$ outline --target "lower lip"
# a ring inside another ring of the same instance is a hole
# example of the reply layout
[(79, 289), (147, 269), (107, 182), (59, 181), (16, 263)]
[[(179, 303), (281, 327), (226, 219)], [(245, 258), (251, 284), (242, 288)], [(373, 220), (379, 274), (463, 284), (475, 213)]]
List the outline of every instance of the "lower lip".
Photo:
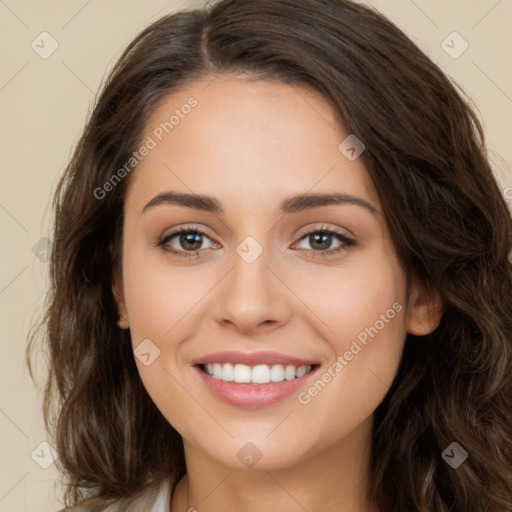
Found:
[(285, 380), (277, 383), (261, 384), (248, 384), (231, 382), (227, 382), (220, 379), (215, 379), (207, 374), (200, 368), (196, 366), (195, 368), (205, 384), (214, 395), (221, 400), (232, 405), (245, 408), (254, 409), (270, 406), (296, 393), (305, 386), (307, 380), (319, 369), (315, 368), (307, 374), (302, 377), (293, 379), (289, 381)]

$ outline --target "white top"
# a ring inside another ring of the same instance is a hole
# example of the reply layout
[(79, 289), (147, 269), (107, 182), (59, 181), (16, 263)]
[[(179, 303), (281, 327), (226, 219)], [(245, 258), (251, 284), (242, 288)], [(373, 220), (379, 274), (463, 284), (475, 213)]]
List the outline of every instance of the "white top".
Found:
[(110, 505), (105, 508), (100, 509), (96, 506), (78, 505), (74, 507), (63, 509), (59, 512), (143, 512), (170, 512), (170, 479), (166, 479), (157, 490), (156, 495), (153, 488), (145, 492), (139, 497), (133, 500), (120, 500), (119, 504)]

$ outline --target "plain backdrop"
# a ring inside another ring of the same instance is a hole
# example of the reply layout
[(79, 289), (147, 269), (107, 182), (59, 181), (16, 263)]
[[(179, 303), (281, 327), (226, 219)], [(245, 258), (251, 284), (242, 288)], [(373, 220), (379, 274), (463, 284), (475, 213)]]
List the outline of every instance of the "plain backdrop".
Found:
[[(25, 364), (25, 348), (29, 326), (40, 314), (47, 282), (46, 238), (50, 238), (50, 199), (83, 126), (99, 85), (123, 49), (145, 25), (165, 14), (186, 7), (201, 5), (200, 1), (106, 1), (102, 0), (30, 1), (0, 0), (0, 106), (1, 112), (0, 181), (0, 230), (1, 234), (0, 269), (0, 512), (47, 512), (60, 509), (58, 476), (42, 423), (41, 400), (44, 354), (38, 367), (38, 386), (30, 379)], [(512, 30), (512, 0), (367, 0), (401, 27), (446, 73), (464, 89), (477, 107), (485, 128), (489, 153), (504, 195), (512, 198)]]

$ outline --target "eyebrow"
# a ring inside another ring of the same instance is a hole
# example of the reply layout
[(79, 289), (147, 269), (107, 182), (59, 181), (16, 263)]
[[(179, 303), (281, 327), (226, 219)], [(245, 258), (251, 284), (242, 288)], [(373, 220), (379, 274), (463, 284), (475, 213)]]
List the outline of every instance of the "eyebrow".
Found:
[[(335, 193), (331, 194), (302, 194), (293, 196), (286, 199), (280, 204), (280, 210), (282, 214), (287, 214), (296, 213), (319, 207), (332, 205), (343, 204), (355, 205), (363, 208), (367, 210), (373, 215), (379, 215), (378, 210), (367, 201), (361, 198), (352, 195)], [(216, 199), (210, 196), (167, 191), (159, 194), (152, 198), (143, 208), (142, 213), (153, 207), (160, 205), (176, 205), (216, 214), (223, 214), (224, 212), (220, 202)]]

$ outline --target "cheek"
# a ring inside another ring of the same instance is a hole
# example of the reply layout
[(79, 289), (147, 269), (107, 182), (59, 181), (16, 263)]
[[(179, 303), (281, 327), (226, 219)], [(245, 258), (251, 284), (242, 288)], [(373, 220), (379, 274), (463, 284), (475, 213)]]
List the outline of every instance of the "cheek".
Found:
[[(135, 247), (131, 250), (125, 251), (123, 266), (124, 289), (130, 324), (130, 332), (138, 370), (145, 387), (153, 401), (173, 425), (186, 430), (186, 421), (182, 424), (188, 413), (194, 411), (193, 403), (181, 384), (183, 370), (178, 361), (180, 340), (187, 337), (191, 325), (197, 325), (204, 312), (201, 308), (201, 300), (216, 281), (209, 282), (207, 272), (199, 272), (191, 267), (172, 267), (163, 256), (155, 255), (156, 248), (150, 258), (147, 253)], [(139, 355), (149, 353), (149, 356), (137, 357)]]
[(169, 271), (154, 265), (140, 265), (131, 267), (129, 263), (126, 268), (125, 293), (130, 321), (130, 333), (136, 362), (140, 377), (147, 392), (156, 406), (172, 425), (179, 431), (187, 431), (187, 418), (194, 413), (194, 404), (183, 387), (181, 373), (183, 369), (178, 366), (179, 341), (180, 331), (187, 322), (187, 314), (195, 303), (198, 290), (187, 285), (187, 276), (175, 270), (171, 275)]
[[(404, 315), (397, 314), (405, 309), (406, 280), (402, 270), (397, 261), (382, 248), (364, 254), (363, 260), (349, 260), (341, 266), (326, 270), (321, 268), (313, 272), (297, 272), (293, 282), (294, 291), (316, 315), (319, 326), (324, 325), (329, 343), (337, 354), (341, 354), (350, 348), (350, 342), (358, 337), (364, 341), (365, 333), (370, 340), (370, 336), (366, 330), (376, 326), (380, 336), (390, 339), (387, 348), (395, 342), (400, 347), (405, 330), (405, 322)], [(370, 331), (375, 334), (374, 329)]]
[[(395, 376), (400, 360), (407, 332), (405, 314), (406, 284), (403, 272), (396, 261), (379, 257), (364, 265), (340, 270), (326, 281), (323, 295), (318, 288), (309, 292), (308, 299), (312, 309), (321, 313), (321, 319), (329, 328), (328, 340), (330, 347), (331, 359), (311, 387), (304, 389), (299, 401), (307, 410), (315, 412), (310, 416), (319, 429), (321, 425), (345, 425), (349, 430), (373, 413), (386, 394)], [(334, 437), (338, 434), (335, 427), (331, 433)]]
[(154, 338), (162, 341), (170, 339), (173, 331), (190, 313), (194, 307), (204, 296), (208, 289), (208, 284), (205, 280), (206, 274), (195, 271), (190, 267), (173, 266), (167, 262), (164, 255), (157, 255), (155, 247), (151, 256), (136, 249), (132, 253), (127, 255), (124, 262), (124, 286), (132, 336), (135, 340), (142, 337)]
[(348, 374), (354, 374), (354, 379), (371, 387), (382, 388), (391, 384), (400, 359), (406, 335), (405, 305), (406, 291), (404, 276), (396, 261), (382, 259), (368, 268), (364, 274), (354, 276), (350, 287), (351, 293), (345, 298), (345, 310), (340, 311), (336, 331), (339, 335), (336, 342), (337, 355), (344, 355), (348, 363), (346, 369)]

